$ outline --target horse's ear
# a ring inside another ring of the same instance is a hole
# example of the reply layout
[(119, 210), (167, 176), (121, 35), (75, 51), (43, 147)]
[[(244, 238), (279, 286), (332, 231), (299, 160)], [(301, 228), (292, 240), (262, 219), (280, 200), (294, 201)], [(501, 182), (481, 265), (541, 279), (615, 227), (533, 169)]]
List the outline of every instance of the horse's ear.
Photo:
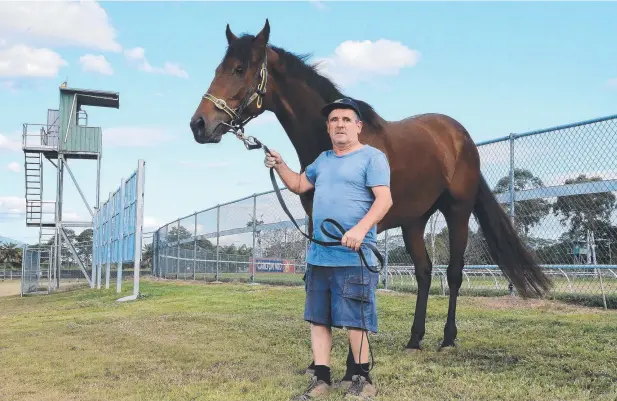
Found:
[(226, 39), (227, 37), (228, 44), (230, 44), (236, 40), (238, 39), (232, 32), (230, 29), (229, 23), (228, 25), (227, 23), (226, 32)]
[(254, 40), (255, 43), (260, 47), (265, 47), (269, 40), (270, 28), (268, 19), (267, 18), (265, 24), (263, 28), (256, 36)]

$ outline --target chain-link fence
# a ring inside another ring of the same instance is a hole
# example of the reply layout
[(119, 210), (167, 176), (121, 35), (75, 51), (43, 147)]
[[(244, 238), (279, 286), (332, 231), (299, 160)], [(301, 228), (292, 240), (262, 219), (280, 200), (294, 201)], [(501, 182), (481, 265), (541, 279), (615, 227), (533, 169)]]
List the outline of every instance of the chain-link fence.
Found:
[[(506, 211), (510, 215), (521, 238), (533, 250), (541, 264), (554, 283), (552, 294), (555, 298), (575, 300), (594, 305), (617, 307), (617, 219), (615, 214), (617, 186), (617, 115), (553, 128), (510, 136), (478, 144), (484, 177)], [(301, 284), (305, 266), (305, 259), (308, 243), (284, 213), (274, 192), (270, 191), (216, 206), (170, 223), (155, 232), (152, 243), (153, 275), (166, 279), (239, 281)], [(472, 215), (465, 257), (464, 281), (460, 294), (479, 295), (504, 295), (513, 291), (497, 266), (492, 262), (483, 236), (476, 221)], [(378, 234), (378, 246), (386, 260), (380, 285), (393, 290), (414, 291), (416, 287), (413, 262), (405, 249), (400, 228)], [(433, 264), (432, 292), (439, 294), (448, 294), (446, 271), (449, 260), (448, 230), (443, 215), (437, 211), (426, 227), (425, 243)], [(283, 198), (303, 231), (307, 230), (307, 221), (298, 196), (282, 188)]]
[(51, 268), (52, 248), (48, 246), (43, 246), (27, 247), (23, 247), (22, 260), (21, 285), (21, 295), (44, 293), (48, 293), (52, 291), (52, 273)]
[(46, 294), (59, 290), (88, 285), (88, 281), (84, 276), (84, 270), (90, 277), (92, 270), (92, 241), (87, 239), (75, 238), (73, 230), (68, 230), (70, 245), (63, 241), (61, 249), (60, 258), (60, 268), (56, 269), (53, 239), (43, 244), (25, 246), (22, 260), (21, 295)]

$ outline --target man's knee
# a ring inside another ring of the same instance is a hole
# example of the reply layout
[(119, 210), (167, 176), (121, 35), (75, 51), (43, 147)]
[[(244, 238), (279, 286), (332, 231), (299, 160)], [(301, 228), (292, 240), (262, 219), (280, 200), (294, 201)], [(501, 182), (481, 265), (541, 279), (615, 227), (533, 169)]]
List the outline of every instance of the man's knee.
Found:
[(331, 332), (331, 325), (327, 324), (324, 324), (316, 322), (310, 322), (311, 327), (311, 331), (315, 334), (320, 335), (329, 335)]

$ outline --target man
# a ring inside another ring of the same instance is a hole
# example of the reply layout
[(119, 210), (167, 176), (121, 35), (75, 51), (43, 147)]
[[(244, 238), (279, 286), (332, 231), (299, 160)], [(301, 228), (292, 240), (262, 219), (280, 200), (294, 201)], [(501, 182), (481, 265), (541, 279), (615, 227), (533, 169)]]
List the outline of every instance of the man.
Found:
[[(297, 194), (303, 193), (315, 188), (313, 207), (313, 237), (319, 240), (333, 241), (320, 230), (324, 219), (330, 218), (340, 223), (346, 231), (339, 246), (326, 247), (312, 242), (307, 254), (306, 295), (304, 319), (311, 323), (311, 339), (315, 368), (315, 374), (307, 390), (295, 399), (304, 400), (328, 394), (332, 387), (330, 372), (330, 355), (332, 344), (331, 327), (345, 327), (348, 331), (348, 338), (355, 361), (354, 371), (348, 369), (343, 381), (350, 383), (347, 394), (361, 399), (375, 395), (376, 390), (368, 373), (369, 351), (368, 340), (363, 327), (368, 331), (377, 332), (377, 322), (375, 292), (379, 276), (363, 266), (357, 251), (363, 242), (376, 244), (376, 224), (381, 220), (392, 205), (390, 190), (390, 168), (385, 154), (374, 147), (360, 143), (358, 138), (363, 125), (359, 108), (354, 100), (345, 98), (326, 105), (322, 110), (333, 146), (332, 150), (322, 152), (303, 174), (298, 174), (288, 167), (277, 152), (271, 150), (265, 161), (266, 167), (275, 169), (288, 189)], [(369, 248), (364, 247), (363, 251), (369, 265), (374, 266), (378, 263), (375, 256)], [(340, 234), (333, 226), (326, 223), (325, 228), (331, 233)]]

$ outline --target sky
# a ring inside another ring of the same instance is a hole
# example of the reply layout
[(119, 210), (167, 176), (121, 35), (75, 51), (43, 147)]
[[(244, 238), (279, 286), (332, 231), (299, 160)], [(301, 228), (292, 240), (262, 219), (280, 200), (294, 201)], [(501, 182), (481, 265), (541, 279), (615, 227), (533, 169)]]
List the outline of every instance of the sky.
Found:
[[(90, 126), (102, 126), (104, 147), (101, 170), (101, 202), (136, 169), (139, 158), (145, 161), (145, 207), (144, 232), (152, 231), (173, 220), (221, 203), (272, 189), (262, 150), (248, 152), (231, 134), (215, 145), (198, 145), (194, 140), (188, 124), (226, 49), (225, 27), (228, 22), (234, 34), (259, 32), (268, 17), (271, 26), (270, 43), (296, 53), (312, 53), (312, 61), (323, 60), (324, 73), (338, 83), (344, 93), (369, 102), (385, 118), (392, 121), (425, 112), (440, 112), (454, 117), (466, 127), (476, 142), (617, 113), (617, 26), (614, 22), (617, 3), (527, 2), (432, 2), (264, 2), (88, 2), (0, 2), (0, 235), (27, 242), (36, 241), (38, 229), (25, 227), (24, 155), (20, 143), (23, 123), (45, 123), (47, 110), (58, 108), (59, 86), (66, 78), (70, 87), (115, 91), (120, 93), (120, 109), (87, 108)], [(300, 169), (295, 152), (274, 114), (268, 112), (248, 124), (246, 134), (256, 136), (271, 148), (279, 151), (292, 169)], [(95, 204), (96, 161), (69, 161), (69, 166), (91, 207)], [(92, 219), (68, 173), (65, 177), (65, 215), (72, 220)], [(44, 164), (44, 200), (55, 199), (54, 166)]]

